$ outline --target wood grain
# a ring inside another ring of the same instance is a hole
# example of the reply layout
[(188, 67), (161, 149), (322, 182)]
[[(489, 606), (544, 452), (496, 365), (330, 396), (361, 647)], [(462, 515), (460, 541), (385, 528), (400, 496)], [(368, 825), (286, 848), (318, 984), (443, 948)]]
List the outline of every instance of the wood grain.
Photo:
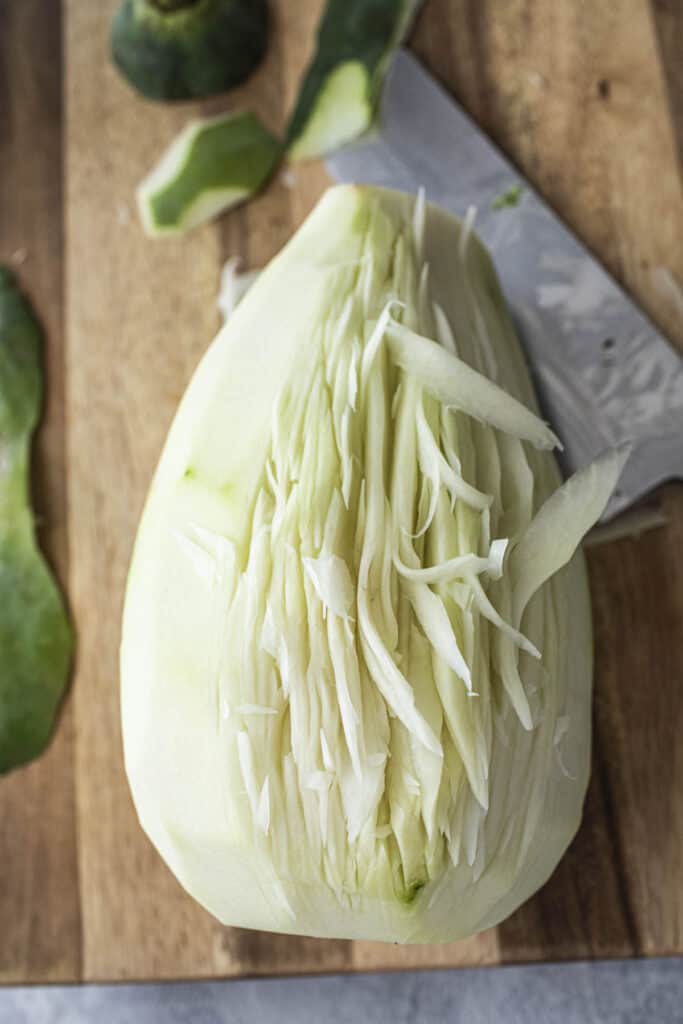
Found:
[[(49, 756), (0, 784), (0, 856), (7, 869), (0, 896), (0, 977), (7, 980), (201, 977), (683, 952), (683, 755), (676, 741), (683, 725), (683, 578), (673, 553), (683, 549), (682, 488), (672, 485), (661, 498), (669, 522), (665, 528), (593, 550), (590, 555), (596, 631), (595, 758), (584, 823), (568, 854), (545, 889), (498, 929), (451, 946), (402, 948), (369, 943), (326, 942), (221, 928), (183, 893), (143, 835), (136, 821), (123, 771), (119, 722), (117, 653), (122, 596), (130, 550), (145, 491), (178, 398), (217, 325), (215, 299), (221, 262), (239, 254), (247, 267), (265, 264), (303, 219), (327, 184), (319, 164), (296, 168), (292, 179), (279, 175), (257, 200), (178, 242), (151, 243), (142, 236), (133, 206), (134, 186), (192, 114), (248, 105), (274, 130), (281, 130), (309, 51), (321, 0), (273, 1), (274, 29), (267, 61), (245, 88), (218, 101), (170, 108), (141, 101), (107, 63), (107, 27), (117, 0), (64, 0), (66, 345), (60, 345), (62, 300), (60, 195), (59, 6), (54, 0), (0, 0), (2, 190), (0, 204), (2, 256), (27, 247), (25, 278), (50, 326), (50, 401), (38, 469), (50, 551), (62, 572), (66, 567), (65, 506), (69, 545), (69, 588), (80, 631), (76, 685)], [(597, 5), (575, 0), (427, 0), (413, 39), (417, 52), (669, 333), (683, 346), (683, 320), (671, 291), (661, 293), (659, 267), (683, 283), (680, 63), (671, 41), (683, 33), (683, 9), (671, 0), (621, 0)], [(28, 72), (19, 54), (40, 40), (42, 73)], [(66, 384), (67, 456), (64, 464), (63, 380)]]
[[(44, 362), (48, 386), (42, 426), (34, 450), (34, 496), (40, 542), (63, 585), (67, 578), (66, 495), (62, 313), (62, 184), (61, 23), (59, 3), (40, 0), (0, 0), (0, 260), (12, 266), (40, 315), (47, 335)], [(80, 976), (80, 912), (78, 899), (72, 705), (67, 700), (49, 751), (37, 762), (0, 779), (0, 979), (4, 981), (66, 980)]]
[(683, 178), (683, 61), (680, 57), (683, 53), (683, 20), (680, 3), (676, 0), (651, 0), (651, 12), (662, 60), (661, 60), (669, 101), (669, 107), (678, 154), (679, 169)]

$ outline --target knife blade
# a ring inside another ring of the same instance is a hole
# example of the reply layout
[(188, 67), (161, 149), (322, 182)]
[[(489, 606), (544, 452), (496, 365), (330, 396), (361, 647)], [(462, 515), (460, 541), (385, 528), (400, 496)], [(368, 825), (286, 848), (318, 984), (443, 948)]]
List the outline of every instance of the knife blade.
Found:
[[(491, 251), (528, 359), (542, 408), (565, 447), (560, 459), (566, 475), (585, 465), (606, 448), (627, 440), (633, 442), (632, 454), (602, 520), (608, 520), (665, 480), (683, 477), (683, 359), (602, 266), (471, 119), (407, 50), (397, 52), (386, 83), (377, 131), (330, 155), (325, 164), (336, 181), (384, 186), (415, 192), (422, 186), (429, 200), (462, 217), (470, 206), (477, 207), (476, 231)], [(495, 201), (520, 185), (518, 201), (511, 205)]]

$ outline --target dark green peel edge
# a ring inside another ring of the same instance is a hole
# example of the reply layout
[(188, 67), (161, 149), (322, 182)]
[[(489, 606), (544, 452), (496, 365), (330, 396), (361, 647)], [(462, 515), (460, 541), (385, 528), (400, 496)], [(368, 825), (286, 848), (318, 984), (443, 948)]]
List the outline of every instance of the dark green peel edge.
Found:
[(248, 197), (260, 189), (270, 175), (281, 154), (281, 146), (253, 114), (246, 112), (233, 115), (228, 119), (205, 124), (189, 143), (182, 165), (172, 180), (149, 198), (151, 220), (160, 228), (176, 226), (182, 219), (183, 215), (201, 194), (226, 188), (243, 189)]
[(401, 41), (419, 4), (419, 0), (328, 0), (318, 28), (316, 49), (313, 59), (306, 72), (287, 128), (286, 145), (289, 149), (304, 134), (329, 77), (343, 65), (352, 62), (361, 64), (367, 72), (367, 98), (372, 111), (377, 108), (391, 52)]
[(72, 633), (59, 589), (36, 543), (29, 484), (31, 438), (39, 418), (42, 398), (42, 376), (41, 367), (42, 333), (29, 304), (17, 288), (10, 270), (0, 266), (0, 773), (37, 757), (44, 750), (52, 731), (57, 708), (67, 682), (73, 644)]

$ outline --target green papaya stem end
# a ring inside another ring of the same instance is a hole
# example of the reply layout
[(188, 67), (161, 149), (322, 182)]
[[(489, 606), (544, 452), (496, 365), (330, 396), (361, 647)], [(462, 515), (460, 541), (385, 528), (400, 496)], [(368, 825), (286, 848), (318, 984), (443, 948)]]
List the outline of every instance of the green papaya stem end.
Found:
[(110, 44), (112, 60), (125, 79), (142, 95), (149, 99), (168, 102), (201, 98), (227, 91), (243, 82), (258, 66), (266, 50), (269, 27), (269, 12), (267, 0), (123, 0), (111, 21)]

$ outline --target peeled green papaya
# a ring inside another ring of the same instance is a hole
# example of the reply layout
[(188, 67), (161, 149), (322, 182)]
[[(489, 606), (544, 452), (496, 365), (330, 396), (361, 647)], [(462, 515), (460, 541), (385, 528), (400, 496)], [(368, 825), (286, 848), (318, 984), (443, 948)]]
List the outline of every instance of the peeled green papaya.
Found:
[(579, 540), (603, 512), (628, 452), (611, 451), (562, 484), (551, 450), (559, 441), (539, 415), (528, 372), (490, 257), (468, 226), (416, 196), (364, 186), (330, 189), (295, 236), (260, 275), (210, 347), (183, 398), (155, 475), (138, 533), (128, 584), (122, 635), (122, 722), (126, 768), (141, 824), (186, 889), (225, 924), (317, 936), (398, 942), (450, 942), (500, 922), (548, 878), (578, 827), (590, 766), (592, 651), (589, 591)]
[(260, 62), (266, 47), (269, 23), (267, 0), (124, 0), (112, 21), (110, 42), (113, 61), (136, 91), (151, 99), (169, 101), (206, 97), (229, 90), (247, 78)]
[(6, 268), (0, 267), (0, 772), (4, 772), (39, 755), (48, 741), (60, 699), (67, 681), (72, 648), (71, 629), (57, 585), (37, 545), (29, 491), (31, 437), (39, 419), (42, 393), (41, 355), (42, 333), (29, 305)]

